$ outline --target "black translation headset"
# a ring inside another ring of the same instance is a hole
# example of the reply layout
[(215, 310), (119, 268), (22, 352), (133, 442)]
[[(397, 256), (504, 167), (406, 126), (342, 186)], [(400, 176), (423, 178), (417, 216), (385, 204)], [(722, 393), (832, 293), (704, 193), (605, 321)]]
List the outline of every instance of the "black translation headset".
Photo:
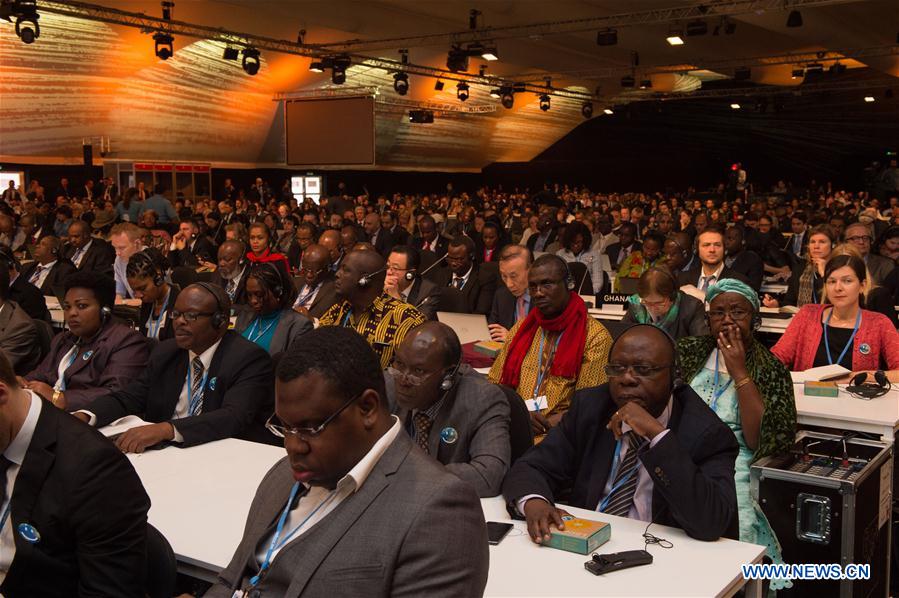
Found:
[(153, 284), (158, 287), (164, 285), (164, 275), (161, 268), (147, 251), (141, 251), (134, 255), (141, 264), (143, 269), (153, 271)]
[(609, 356), (618, 342), (626, 333), (635, 328), (644, 327), (648, 327), (657, 330), (665, 336), (669, 343), (674, 357), (673, 372), (671, 379), (671, 391), (674, 392), (681, 388), (684, 384), (682, 377), (682, 370), (675, 339), (665, 330), (650, 324), (635, 324), (626, 329), (619, 337), (614, 340), (609, 350)]
[(283, 278), (279, 269), (273, 264), (269, 262), (261, 262), (254, 265), (253, 271), (253, 275), (263, 280), (270, 289), (276, 299), (280, 300), (284, 294)]
[(858, 398), (868, 400), (885, 395), (891, 388), (891, 384), (883, 370), (877, 370), (874, 375), (875, 383), (866, 383), (867, 373), (863, 372), (856, 375), (851, 381), (846, 390), (852, 395)]
[(215, 329), (219, 329), (229, 324), (230, 314), (225, 312), (224, 306), (227, 300), (219, 295), (225, 292), (222, 289), (206, 282), (195, 282), (193, 284), (202, 288), (212, 295), (215, 299), (216, 303), (216, 311), (211, 318), (211, 324)]

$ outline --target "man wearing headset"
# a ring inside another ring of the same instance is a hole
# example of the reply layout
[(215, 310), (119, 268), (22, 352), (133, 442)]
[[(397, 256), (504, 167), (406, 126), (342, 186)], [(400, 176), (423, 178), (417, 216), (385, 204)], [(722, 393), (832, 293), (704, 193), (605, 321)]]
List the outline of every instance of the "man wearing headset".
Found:
[(415, 307), (430, 320), (436, 319), (436, 313), (441, 291), (437, 284), (421, 277), (418, 272), (420, 265), (420, 253), (413, 247), (398, 245), (391, 250), (387, 260), (387, 273), (384, 286), (384, 292), (394, 298), (409, 304)]
[(440, 322), (428, 322), (409, 332), (396, 351), (392, 365), (388, 369), (387, 390), (394, 412), (417, 446), (445, 465), (447, 469), (472, 486), (480, 497), (497, 496), (510, 463), (510, 408), (502, 390), (489, 382), (466, 365), (461, 365), (462, 351), (456, 332)]
[(62, 242), (56, 236), (47, 236), (40, 240), (33, 251), (36, 261), (23, 270), (22, 275), (26, 280), (40, 289), (45, 296), (54, 296), (57, 288), (62, 286), (66, 278), (76, 270), (72, 263), (61, 256)]
[(605, 369), (610, 382), (598, 387), (581, 390), (575, 395), (569, 411), (541, 444), (517, 460), (503, 484), (503, 494), (513, 515), (527, 519), (529, 537), (538, 544), (555, 529), (564, 529), (563, 511), (553, 506), (557, 494), (566, 487), (572, 490), (565, 503), (609, 514), (682, 528), (690, 537), (711, 541), (723, 536), (737, 538), (738, 530), (734, 467), (739, 446), (730, 430), (689, 386), (680, 383), (674, 343), (662, 330), (642, 323), (625, 331), (613, 345)]
[(564, 261), (556, 255), (546, 254), (535, 260), (528, 272), (528, 291), (535, 308), (524, 318), (514, 325), (489, 374), (489, 380), (514, 388), (525, 402), (531, 414), (532, 428), (537, 442), (558, 422), (569, 406), (572, 395), (577, 390), (596, 386), (606, 381), (604, 367), (612, 340), (606, 328), (595, 319), (588, 316), (585, 304), (576, 291), (576, 285)]
[(679, 272), (691, 270), (697, 258), (690, 250), (693, 243), (689, 234), (684, 232), (679, 232), (668, 236), (663, 247), (663, 251), (666, 256), (666, 263), (670, 270), (677, 276)]
[(338, 300), (319, 320), (320, 326), (337, 326), (354, 328), (365, 339), (379, 356), (383, 369), (391, 364), (395, 348), (402, 342), (408, 331), (426, 321), (424, 315), (414, 307), (390, 296), (383, 292), (386, 269), (385, 259), (373, 250), (353, 250), (342, 259), (336, 275), (335, 288)]
[(269, 436), (262, 426), (273, 410), (273, 372), (271, 360), (263, 349), (228, 329), (231, 302), (222, 289), (207, 283), (196, 283), (187, 287), (179, 294), (171, 315), (175, 332), (174, 338), (160, 342), (151, 355), (149, 363), (139, 376), (124, 388), (90, 403), (75, 415), (94, 426), (101, 427), (127, 415), (141, 415), (149, 424), (129, 429), (115, 440), (122, 451), (138, 453), (161, 442), (173, 442), (185, 447), (231, 437), (255, 440)]
[(232, 304), (243, 305), (247, 303), (246, 286), (247, 268), (246, 249), (243, 241), (227, 240), (219, 247), (218, 252), (217, 269), (212, 274), (210, 282), (224, 289)]
[(182, 266), (196, 268), (202, 262), (211, 262), (216, 253), (215, 247), (204, 235), (200, 235), (197, 223), (191, 220), (186, 220), (179, 223), (179, 232), (174, 235), (170, 248), (169, 259), (173, 267)]

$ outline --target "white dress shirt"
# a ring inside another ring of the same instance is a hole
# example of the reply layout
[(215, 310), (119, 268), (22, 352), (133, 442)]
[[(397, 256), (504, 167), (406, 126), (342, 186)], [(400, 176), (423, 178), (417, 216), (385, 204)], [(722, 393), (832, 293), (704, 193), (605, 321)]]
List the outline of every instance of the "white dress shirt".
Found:
[[(634, 495), (633, 503), (628, 513), (628, 519), (636, 519), (649, 522), (652, 518), (652, 503), (653, 481), (640, 460), (637, 469), (637, 485)], [(603, 499), (610, 494), (620, 462), (623, 460), (629, 448), (622, 436), (621, 448), (617, 458), (613, 458), (610, 471), (599, 502), (593, 509), (598, 510)], [(654, 437), (648, 444), (649, 449), (654, 448), (669, 431), (668, 426), (673, 403), (671, 397), (665, 409), (657, 420), (665, 429)], [(527, 501), (533, 498), (538, 498), (549, 501), (544, 497), (536, 494), (531, 494), (523, 497), (517, 501), (516, 505), (520, 514), (524, 514), (524, 506)], [(622, 424), (622, 435), (626, 433), (632, 429), (626, 424)]]
[(83, 259), (90, 247), (92, 243), (92, 238), (84, 247), (78, 250), (73, 254), (72, 261), (76, 268), (80, 268)]
[(707, 279), (715, 278), (714, 280), (709, 282), (709, 286), (715, 283), (721, 279), (721, 275), (726, 264), (722, 261), (715, 272), (707, 276), (705, 275), (703, 266), (700, 270), (700, 275), (697, 288), (703, 291), (703, 286)]
[(450, 287), (456, 288), (456, 279), (461, 278), (463, 283), (458, 288), (461, 290), (466, 286), (471, 274), (473, 270), (473, 266), (471, 266), (467, 272), (463, 276), (459, 277), (455, 274), (452, 274), (452, 279), (450, 283)]
[(301, 307), (309, 308), (314, 302), (321, 288), (322, 283), (320, 283), (311, 288), (308, 285), (304, 284), (297, 296), (297, 298), (293, 306), (294, 308)]
[[(192, 362), (198, 355), (189, 350), (188, 371), (182, 386), (172, 419), (175, 420), (189, 417), (188, 385), (192, 377)], [(204, 372), (208, 374), (211, 363), (215, 353), (222, 340), (219, 340), (202, 353), (199, 357), (204, 367)], [(183, 442), (183, 438), (177, 428), (176, 422), (172, 422), (174, 430), (174, 442)]]
[[(402, 430), (399, 419), (392, 415), (393, 425), (372, 447), (369, 451), (337, 484), (333, 492), (319, 486), (311, 486), (307, 494), (300, 499), (296, 508), (289, 512), (279, 542), (285, 541), (285, 536), (308, 517), (309, 519), (286, 543), (272, 552), (272, 562), (281, 549), (288, 546), (322, 520), (342, 503), (360, 489), (380, 459)], [(257, 546), (256, 559), (260, 566), (265, 558), (275, 532), (262, 539)]]
[[(18, 474), (25, 457), (36, 428), (42, 406), (41, 400), (36, 397), (32, 391), (26, 391), (30, 399), (30, 406), (27, 415), (21, 428), (5, 450), (3, 454), (12, 464), (6, 471), (6, 498), (0, 506), (0, 514), (5, 513), (9, 506)], [(0, 583), (3, 583), (14, 558), (16, 550), (11, 512), (0, 531)]]
[(29, 280), (33, 285), (39, 288), (43, 285), (51, 269), (58, 261), (54, 260), (44, 265), (38, 263), (35, 272), (37, 276), (36, 280), (33, 273)]

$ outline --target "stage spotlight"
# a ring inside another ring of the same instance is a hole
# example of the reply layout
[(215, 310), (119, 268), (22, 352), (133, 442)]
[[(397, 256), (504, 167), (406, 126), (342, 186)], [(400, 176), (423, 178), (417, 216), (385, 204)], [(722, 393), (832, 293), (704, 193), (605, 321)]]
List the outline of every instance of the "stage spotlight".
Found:
[(871, 103), (875, 102), (875, 98), (872, 96), (866, 96), (865, 95), (864, 100), (867, 103)]
[(751, 79), (751, 69), (748, 67), (737, 67), (734, 72), (734, 81), (745, 81)]
[(500, 98), (502, 106), (507, 109), (512, 109), (514, 102), (514, 91), (512, 87), (505, 86), (500, 89)]
[(334, 57), (330, 60), (332, 71), (332, 84), (339, 85), (346, 83), (346, 70), (351, 65), (351, 61), (349, 57), (341, 54), (340, 56)]
[(163, 32), (158, 32), (153, 35), (155, 55), (162, 60), (167, 60), (172, 57), (174, 52), (173, 43), (174, 37)]
[(415, 124), (429, 124), (434, 122), (434, 112), (430, 110), (409, 110), (409, 122)]
[(495, 88), (490, 90), (489, 94), (492, 98), (499, 99), (501, 96), (501, 90), (497, 88)]
[(489, 61), (498, 61), (498, 52), (495, 46), (491, 47), (487, 47), (482, 49), (480, 54), (483, 59)]
[(394, 74), (394, 81), (393, 86), (396, 93), (400, 95), (406, 95), (409, 89), (409, 79), (407, 74), (403, 72)]
[(645, 79), (641, 81), (640, 85), (640, 89), (651, 89), (652, 87), (652, 81), (649, 79)]
[(696, 36), (703, 35), (707, 34), (708, 30), (708, 25), (706, 21), (700, 19), (687, 23), (685, 31), (687, 36)]
[(253, 76), (257, 74), (260, 68), (260, 53), (258, 49), (252, 48), (245, 48), (243, 51), (243, 57), (242, 66), (244, 71), (249, 75)]
[(602, 30), (597, 33), (597, 38), (596, 43), (600, 46), (611, 46), (616, 45), (618, 41), (616, 29), (611, 28), (609, 29)]
[(666, 41), (672, 46), (677, 46), (684, 45), (683, 32), (679, 29), (675, 28), (670, 28)]
[(602, 111), (607, 115), (613, 115), (614, 113), (614, 111), (613, 110), (609, 108), (606, 108)]
[(633, 88), (635, 85), (635, 78), (632, 76), (626, 76), (621, 79), (621, 87), (628, 88)]
[(227, 47), (224, 49), (223, 58), (224, 60), (228, 60), (230, 61), (237, 60), (239, 55), (239, 49), (231, 47)]
[(324, 62), (320, 61), (312, 61), (309, 67), (309, 71), (313, 72), (320, 73), (324, 72), (325, 68)]
[(792, 10), (789, 14), (786, 24), (786, 26), (790, 28), (794, 28), (801, 27), (803, 23), (801, 12), (797, 10)]
[(805, 73), (804, 69), (800, 68), (796, 68), (792, 70), (791, 77), (793, 79), (803, 78), (805, 74)]
[(549, 110), (551, 105), (551, 100), (549, 95), (544, 94), (539, 97), (539, 106), (540, 110), (545, 112)]
[(582, 116), (586, 119), (590, 119), (593, 115), (593, 105), (591, 101), (587, 101), (582, 104), (581, 108), (581, 112)]
[(469, 86), (465, 81), (458, 83), (457, 88), (457, 97), (459, 101), (464, 102), (469, 98), (470, 94)]
[(444, 83), (439, 78), (435, 83), (434, 90), (440, 92), (444, 90)]
[(731, 103), (730, 106), (731, 109), (735, 110), (739, 110), (741, 107), (742, 106), (738, 103)]
[(34, 42), (40, 35), (40, 29), (38, 23), (39, 16), (37, 12), (36, 0), (4, 0), (0, 6), (0, 17), (10, 22), (15, 18), (15, 31), (23, 43), (30, 44)]
[(448, 53), (446, 65), (448, 69), (453, 72), (464, 72), (468, 70), (469, 61), (469, 57), (467, 52), (458, 47), (453, 47)]

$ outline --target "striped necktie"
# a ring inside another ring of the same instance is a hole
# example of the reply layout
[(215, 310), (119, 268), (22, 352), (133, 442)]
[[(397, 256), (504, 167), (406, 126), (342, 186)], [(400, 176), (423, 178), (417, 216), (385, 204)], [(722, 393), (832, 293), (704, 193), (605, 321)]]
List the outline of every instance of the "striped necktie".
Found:
[(201, 413), (203, 404), (203, 396), (204, 366), (199, 356), (192, 359), (192, 370), (191, 391), (190, 396), (192, 400), (189, 406), (189, 415), (194, 416)]
[(413, 418), (416, 431), (416, 441), (418, 445), (425, 453), (429, 453), (428, 443), (430, 430), (434, 421), (425, 413), (420, 411), (415, 414)]
[(620, 463), (606, 506), (603, 512), (612, 515), (627, 517), (633, 503), (634, 495), (636, 490), (639, 464), (638, 455), (647, 441), (632, 430), (625, 434), (623, 439), (628, 442), (628, 449)]

